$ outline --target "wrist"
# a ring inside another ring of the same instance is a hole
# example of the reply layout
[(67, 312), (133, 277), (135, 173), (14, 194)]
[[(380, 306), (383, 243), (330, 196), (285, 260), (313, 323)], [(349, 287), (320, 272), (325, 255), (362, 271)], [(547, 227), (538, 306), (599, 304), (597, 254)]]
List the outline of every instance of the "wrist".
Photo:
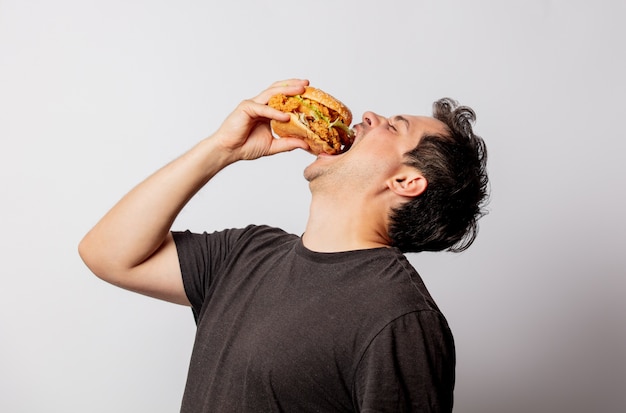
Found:
[(216, 174), (222, 169), (238, 160), (236, 154), (230, 149), (223, 147), (213, 135), (197, 143), (185, 156), (193, 163), (202, 170), (202, 174), (208, 179), (212, 178)]

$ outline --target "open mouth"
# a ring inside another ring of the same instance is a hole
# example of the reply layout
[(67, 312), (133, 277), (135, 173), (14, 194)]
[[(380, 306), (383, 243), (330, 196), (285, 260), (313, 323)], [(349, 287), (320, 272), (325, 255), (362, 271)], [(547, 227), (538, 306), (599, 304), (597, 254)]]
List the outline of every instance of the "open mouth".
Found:
[(354, 128), (350, 128), (349, 131), (349, 136), (352, 138), (346, 143), (342, 144), (341, 148), (340, 149), (337, 153), (336, 155), (344, 154), (345, 153), (351, 149), (356, 139), (356, 129)]

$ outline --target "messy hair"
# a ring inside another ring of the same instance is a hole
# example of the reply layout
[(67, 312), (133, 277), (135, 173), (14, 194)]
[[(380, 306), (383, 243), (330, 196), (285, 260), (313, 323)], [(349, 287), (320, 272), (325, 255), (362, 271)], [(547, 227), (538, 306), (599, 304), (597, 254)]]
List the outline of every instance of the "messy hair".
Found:
[(389, 235), (393, 245), (404, 252), (437, 251), (445, 250), (455, 252), (465, 251), (474, 241), (478, 231), (478, 221), (485, 213), (484, 206), (488, 197), (488, 178), (486, 169), (487, 149), (483, 139), (474, 133), (472, 126), (476, 119), (475, 112), (467, 106), (459, 106), (457, 102), (446, 97), (433, 103), (433, 117), (443, 122), (447, 127), (447, 133), (443, 135), (434, 135), (428, 134), (422, 137), (416, 147), (405, 154), (406, 164), (414, 167), (420, 171), (427, 181), (427, 188), (423, 193), (391, 211)]

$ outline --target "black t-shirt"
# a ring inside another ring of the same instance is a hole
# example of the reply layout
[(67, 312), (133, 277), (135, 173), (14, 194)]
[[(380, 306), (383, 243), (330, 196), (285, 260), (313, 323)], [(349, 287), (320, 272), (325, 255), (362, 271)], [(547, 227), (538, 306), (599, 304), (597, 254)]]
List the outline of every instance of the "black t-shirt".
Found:
[(198, 325), (181, 412), (448, 412), (452, 410), (455, 358), (453, 338), (445, 319), (436, 306), (419, 276), (403, 254), (394, 248), (381, 248), (334, 253), (316, 253), (305, 248), (299, 237), (267, 226), (252, 226), (210, 234), (174, 233), (186, 292)]

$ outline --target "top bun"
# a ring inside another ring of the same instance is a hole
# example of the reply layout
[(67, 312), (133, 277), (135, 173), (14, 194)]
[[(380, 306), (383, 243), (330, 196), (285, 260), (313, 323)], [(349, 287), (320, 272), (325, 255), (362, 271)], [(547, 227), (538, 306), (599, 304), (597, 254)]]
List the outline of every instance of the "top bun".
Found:
[(343, 120), (346, 125), (350, 125), (352, 122), (352, 114), (348, 107), (334, 97), (323, 91), (314, 87), (308, 86), (303, 94), (301, 94), (302, 97), (316, 101), (338, 113)]

